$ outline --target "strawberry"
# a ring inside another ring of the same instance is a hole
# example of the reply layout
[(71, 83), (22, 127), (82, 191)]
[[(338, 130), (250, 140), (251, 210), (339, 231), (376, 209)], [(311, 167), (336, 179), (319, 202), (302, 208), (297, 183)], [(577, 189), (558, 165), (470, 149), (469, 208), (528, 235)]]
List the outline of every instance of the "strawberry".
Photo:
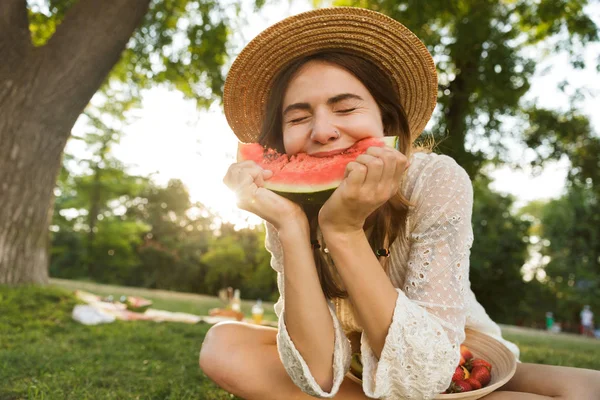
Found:
[(482, 384), (476, 379), (473, 378), (469, 378), (464, 380), (467, 382), (471, 385), (471, 386), (473, 390), (477, 390), (482, 388)]
[(482, 386), (486, 386), (490, 381), (491, 380), (491, 376), (490, 372), (487, 367), (483, 366), (476, 366), (472, 369), (471, 374), (471, 378), (478, 380), (482, 385)]
[(491, 373), (492, 366), (490, 363), (485, 360), (478, 358), (474, 358), (472, 359), (467, 361), (465, 365), (467, 369), (471, 370), (477, 366), (482, 366), (486, 367)]
[(453, 381), (463, 380), (468, 378), (470, 377), (470, 373), (469, 372), (465, 367), (461, 366), (457, 366), (453, 375), (452, 380)]
[(461, 344), (460, 347), (460, 353), (462, 357), (464, 357), (465, 360), (469, 360), (473, 358), (473, 355), (466, 345)]
[(461, 354), (459, 364), (461, 366), (465, 365), (466, 361), (464, 357)]
[(452, 382), (451, 385), (450, 391), (453, 393), (458, 393), (467, 392), (473, 390), (471, 386), (467, 381), (463, 380), (458, 380), (460, 381)]
[(453, 382), (465, 379), (465, 374), (462, 366), (457, 366), (454, 373), (452, 377), (452, 382)]

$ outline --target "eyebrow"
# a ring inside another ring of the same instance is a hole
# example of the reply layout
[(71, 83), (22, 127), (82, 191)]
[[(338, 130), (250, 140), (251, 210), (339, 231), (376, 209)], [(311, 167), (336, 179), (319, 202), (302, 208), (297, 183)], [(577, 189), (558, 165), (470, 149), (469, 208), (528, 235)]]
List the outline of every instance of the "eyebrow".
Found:
[[(328, 99), (327, 102), (328, 105), (332, 105), (339, 102), (350, 99), (363, 100), (363, 98), (355, 94), (349, 93), (344, 93), (337, 95)], [(296, 110), (310, 110), (311, 108), (308, 103), (304, 102), (305, 103), (295, 103), (287, 106), (283, 112), (283, 116), (289, 112)]]

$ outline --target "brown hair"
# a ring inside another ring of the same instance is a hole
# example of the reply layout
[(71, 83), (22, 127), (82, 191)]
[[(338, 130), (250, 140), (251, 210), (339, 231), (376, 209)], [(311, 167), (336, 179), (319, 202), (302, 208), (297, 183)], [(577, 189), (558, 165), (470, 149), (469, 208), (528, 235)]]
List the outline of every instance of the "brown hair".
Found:
[[(259, 139), (260, 144), (284, 153), (282, 111), (284, 95), (291, 80), (305, 64), (311, 61), (321, 61), (339, 66), (351, 73), (368, 89), (380, 109), (385, 136), (399, 136), (399, 151), (409, 158), (412, 150), (411, 137), (407, 117), (394, 86), (388, 77), (372, 62), (357, 55), (338, 51), (328, 51), (319, 53), (296, 60), (280, 72), (274, 80), (268, 98), (265, 117)], [(365, 225), (365, 231), (370, 231), (368, 240), (374, 252), (381, 248), (388, 248), (399, 235), (404, 235), (409, 201), (399, 192), (369, 217)], [(321, 244), (321, 249), (314, 249), (314, 257), (323, 293), (330, 299), (337, 297), (345, 298), (349, 295), (340, 285), (340, 279), (330, 257), (322, 251), (326, 246), (318, 228), (318, 212), (321, 207), (305, 206), (304, 210), (310, 223), (311, 239), (318, 239)]]

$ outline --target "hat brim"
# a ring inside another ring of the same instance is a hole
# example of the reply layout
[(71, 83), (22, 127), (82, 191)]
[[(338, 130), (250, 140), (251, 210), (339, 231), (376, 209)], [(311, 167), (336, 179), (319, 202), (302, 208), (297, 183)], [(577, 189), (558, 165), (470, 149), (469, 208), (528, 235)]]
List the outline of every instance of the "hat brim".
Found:
[(335, 50), (353, 53), (373, 61), (390, 79), (396, 87), (407, 116), (411, 134), (413, 140), (421, 134), (430, 119), (437, 100), (437, 73), (433, 59), (423, 43), (407, 28), (399, 22), (380, 13), (360, 8), (348, 7), (335, 7), (310, 11), (289, 17), (269, 27), (252, 40), (240, 53), (229, 70), (225, 83), (223, 100), (225, 116), (232, 130), (241, 142), (257, 142), (260, 133), (269, 91), (275, 77), (283, 68), (296, 59), (326, 50)]

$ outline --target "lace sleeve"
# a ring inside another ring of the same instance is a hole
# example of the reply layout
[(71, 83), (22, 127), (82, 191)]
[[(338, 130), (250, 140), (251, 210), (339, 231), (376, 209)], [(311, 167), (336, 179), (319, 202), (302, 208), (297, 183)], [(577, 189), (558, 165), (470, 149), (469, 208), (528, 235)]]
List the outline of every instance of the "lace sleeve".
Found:
[(349, 341), (345, 335), (336, 314), (333, 304), (328, 300), (328, 304), (334, 325), (333, 384), (330, 392), (323, 391), (311, 373), (307, 364), (289, 336), (285, 323), (283, 254), (276, 230), (273, 226), (267, 223), (267, 230), (265, 246), (272, 256), (271, 261), (271, 266), (277, 273), (277, 283), (280, 295), (279, 299), (274, 307), (278, 320), (277, 346), (280, 358), (286, 371), (294, 383), (304, 392), (312, 396), (320, 398), (331, 398), (336, 395), (343, 380), (350, 367), (351, 349)]
[(368, 397), (390, 399), (431, 399), (447, 388), (459, 359), (459, 346), (464, 339), (464, 329), (466, 318), (466, 298), (469, 288), (469, 254), (473, 239), (471, 223), (472, 203), (472, 186), (467, 173), (450, 158), (445, 156), (435, 156), (420, 173), (410, 200), (416, 207), (411, 211), (410, 244), (409, 260), (404, 286), (397, 289), (398, 296), (392, 321), (379, 361), (369, 346), (367, 337), (364, 332), (360, 341), (364, 367), (363, 376), (363, 388)]
[(277, 273), (277, 284), (280, 296), (274, 307), (275, 314), (279, 319), (283, 308), (283, 253), (276, 229), (272, 224), (265, 222), (266, 231), (265, 242), (265, 248), (271, 255), (270, 265)]

